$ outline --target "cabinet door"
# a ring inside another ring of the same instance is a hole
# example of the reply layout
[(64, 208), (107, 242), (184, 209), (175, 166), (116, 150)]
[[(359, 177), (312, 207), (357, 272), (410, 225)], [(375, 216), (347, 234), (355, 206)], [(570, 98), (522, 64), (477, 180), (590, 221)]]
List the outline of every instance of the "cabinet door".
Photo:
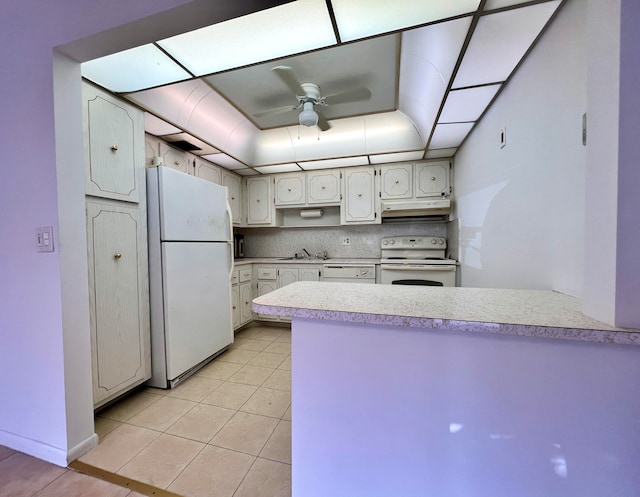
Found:
[(380, 186), (382, 199), (405, 199), (413, 197), (413, 164), (401, 164), (397, 165), (388, 165), (380, 167)]
[(232, 221), (234, 225), (240, 225), (242, 222), (242, 185), (240, 177), (232, 173), (222, 172), (222, 185), (228, 187), (228, 196), (232, 214)]
[(257, 177), (247, 178), (246, 188), (247, 200), (247, 225), (268, 225), (272, 224), (273, 216), (273, 211), (271, 197), (270, 178), (266, 176), (264, 177)]
[(275, 205), (282, 206), (304, 205), (306, 201), (306, 186), (305, 175), (302, 171), (301, 173), (279, 174), (274, 176), (274, 185)]
[(90, 201), (87, 205), (87, 220), (90, 316), (94, 402), (97, 406), (150, 378), (150, 342), (148, 281), (145, 276), (148, 272), (146, 256), (146, 225), (136, 205), (102, 203)]
[(298, 281), (298, 268), (279, 268), (278, 271), (278, 288), (281, 288), (285, 286), (294, 282)]
[[(276, 280), (269, 280), (267, 281), (258, 281), (257, 288), (257, 295), (261, 296), (276, 290)], [(277, 320), (277, 317), (269, 315), (256, 314), (260, 319), (271, 320)]]
[(85, 172), (86, 195), (132, 202), (140, 202), (140, 189), (144, 182), (144, 120), (142, 112), (129, 104), (88, 85), (83, 85)]
[(336, 204), (340, 202), (340, 175), (339, 171), (333, 170), (322, 170), (318, 171), (311, 171), (307, 172), (307, 204)]
[(150, 134), (145, 134), (145, 166), (152, 166), (154, 158), (159, 157), (160, 151), (160, 142), (162, 141)]
[(164, 142), (160, 142), (160, 156), (162, 157), (164, 165), (188, 174), (192, 172), (192, 166), (190, 163), (190, 155), (186, 152), (176, 149), (168, 145)]
[(252, 294), (252, 287), (251, 282), (247, 282), (239, 285), (239, 289), (240, 309), (240, 326), (248, 322), (252, 319), (252, 312), (251, 308)]
[(313, 266), (315, 267), (306, 267), (298, 269), (298, 281), (320, 281), (321, 268)]
[(216, 184), (222, 184), (222, 176), (220, 168), (199, 158), (195, 158), (195, 168), (194, 170), (195, 176), (206, 180)]
[(241, 311), (239, 285), (231, 285), (231, 293), (232, 315), (232, 325), (234, 330), (239, 327), (241, 323), (240, 320)]
[(341, 210), (341, 219), (344, 224), (369, 223), (375, 223), (377, 220), (377, 215), (375, 202), (376, 180), (375, 171), (373, 167), (354, 167), (343, 170), (343, 185), (344, 195)]
[(449, 162), (445, 161), (436, 163), (418, 163), (415, 165), (416, 187), (416, 197), (436, 197), (449, 196)]

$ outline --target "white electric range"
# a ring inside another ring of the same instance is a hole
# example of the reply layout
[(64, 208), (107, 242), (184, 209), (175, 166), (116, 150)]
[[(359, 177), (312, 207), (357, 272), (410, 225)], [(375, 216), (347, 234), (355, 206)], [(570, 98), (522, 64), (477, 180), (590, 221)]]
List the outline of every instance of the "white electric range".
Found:
[(455, 286), (456, 261), (445, 258), (447, 244), (445, 238), (425, 236), (384, 237), (381, 242), (381, 260), (380, 283), (387, 284), (429, 286)]

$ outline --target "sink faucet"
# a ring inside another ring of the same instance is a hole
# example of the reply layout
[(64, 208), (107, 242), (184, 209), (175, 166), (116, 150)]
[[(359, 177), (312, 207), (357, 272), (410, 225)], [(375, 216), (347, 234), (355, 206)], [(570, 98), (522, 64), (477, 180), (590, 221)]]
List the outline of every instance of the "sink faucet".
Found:
[(306, 255), (306, 256), (310, 258), (311, 256), (309, 252), (304, 248), (301, 250), (303, 250)]
[(328, 254), (326, 250), (324, 250), (320, 253), (316, 253), (315, 256), (316, 259), (322, 259), (326, 260), (328, 258)]

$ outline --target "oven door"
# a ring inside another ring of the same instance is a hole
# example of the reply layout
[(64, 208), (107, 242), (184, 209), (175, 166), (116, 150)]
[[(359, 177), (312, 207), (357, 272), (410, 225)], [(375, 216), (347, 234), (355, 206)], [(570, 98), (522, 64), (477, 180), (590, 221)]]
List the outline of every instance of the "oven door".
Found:
[(406, 264), (382, 264), (380, 272), (380, 284), (387, 284), (425, 286), (432, 286), (455, 287), (455, 265), (428, 265)]

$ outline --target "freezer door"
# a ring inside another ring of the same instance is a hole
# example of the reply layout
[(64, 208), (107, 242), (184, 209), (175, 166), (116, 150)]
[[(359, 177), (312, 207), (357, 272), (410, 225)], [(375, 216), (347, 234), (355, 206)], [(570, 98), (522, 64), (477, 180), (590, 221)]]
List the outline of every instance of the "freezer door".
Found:
[(163, 242), (162, 248), (164, 305), (167, 377), (171, 381), (233, 342), (231, 314), (230, 280), (229, 275), (230, 245), (225, 243), (201, 243)]
[(157, 167), (158, 180), (160, 231), (161, 241), (230, 241), (231, 226), (227, 208), (227, 188), (202, 179), (191, 176), (167, 167)]

